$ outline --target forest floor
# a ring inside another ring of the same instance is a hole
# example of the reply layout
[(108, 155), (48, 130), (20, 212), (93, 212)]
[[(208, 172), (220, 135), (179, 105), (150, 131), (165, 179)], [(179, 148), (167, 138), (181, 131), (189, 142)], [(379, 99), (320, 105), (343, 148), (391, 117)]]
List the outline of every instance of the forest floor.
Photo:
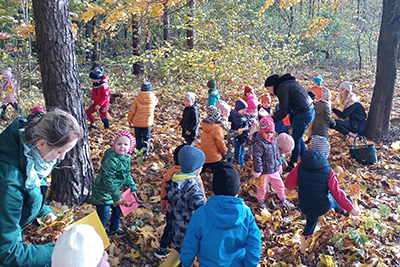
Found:
[[(400, 266), (400, 231), (399, 205), (400, 199), (399, 128), (393, 128), (388, 136), (374, 142), (369, 139), (369, 144), (376, 144), (378, 163), (366, 166), (356, 162), (348, 153), (353, 141), (345, 141), (339, 133), (330, 130), (329, 140), (331, 145), (330, 163), (335, 171), (340, 187), (348, 194), (352, 195), (361, 212), (359, 216), (342, 217), (331, 211), (321, 217), (312, 239), (302, 240), (301, 234), (305, 224), (305, 216), (300, 213), (296, 189), (287, 192), (288, 199), (297, 206), (291, 210), (282, 205), (274, 192), (269, 192), (266, 199), (269, 208), (260, 210), (257, 204), (256, 193), (256, 186), (252, 184), (252, 161), (248, 160), (245, 166), (241, 167), (235, 163), (234, 167), (239, 171), (242, 182), (242, 189), (239, 195), (252, 210), (262, 234), (261, 266)], [(172, 155), (174, 148), (184, 142), (176, 126), (182, 116), (184, 92), (175, 92), (159, 89), (155, 91), (160, 101), (155, 114), (155, 123), (152, 128), (150, 156), (139, 165), (139, 157), (133, 155), (131, 167), (133, 178), (138, 188), (139, 208), (121, 220), (123, 228), (128, 232), (125, 236), (110, 238), (111, 246), (107, 249), (111, 266), (157, 266), (162, 262), (154, 256), (163, 230), (165, 217), (160, 211), (160, 197), (161, 181), (165, 172), (172, 167)], [(101, 129), (90, 132), (91, 153), (95, 170), (97, 174), (102, 156), (113, 140), (115, 135), (124, 130), (133, 131), (126, 122), (127, 112), (135, 93), (123, 93), (110, 106), (110, 130)], [(354, 89), (364, 106), (368, 108), (372, 95), (373, 81), (360, 77)], [(50, 204), (58, 211), (65, 213), (72, 211), (75, 221), (96, 209), (90, 204), (72, 207), (67, 207), (55, 202)], [(30, 226), (25, 232), (25, 242), (42, 243), (52, 238), (43, 234), (36, 226)], [(200, 107), (201, 119), (205, 118), (206, 88), (194, 90)], [(334, 96), (332, 107), (338, 107), (338, 83), (334, 80), (327, 80), (324, 85), (331, 89)], [(222, 92), (223, 99), (233, 106), (235, 101), (241, 94), (242, 90), (234, 92)], [(212, 175), (206, 172), (203, 177), (207, 197), (211, 196)], [(392, 117), (400, 117), (397, 113), (400, 105), (400, 89), (396, 88)], [(299, 80), (300, 84), (307, 88), (311, 87), (311, 82)], [(273, 97), (273, 108), (277, 102), (277, 98)], [(283, 172), (282, 179), (286, 178), (288, 172)], [(200, 138), (194, 143), (199, 148)], [(257, 93), (258, 98), (265, 91)]]

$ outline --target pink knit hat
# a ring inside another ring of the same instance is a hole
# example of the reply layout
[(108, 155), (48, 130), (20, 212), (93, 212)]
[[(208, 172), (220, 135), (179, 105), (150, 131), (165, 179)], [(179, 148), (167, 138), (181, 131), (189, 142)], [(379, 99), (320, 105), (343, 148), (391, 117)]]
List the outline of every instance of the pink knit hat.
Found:
[(285, 151), (292, 151), (294, 148), (294, 139), (289, 135), (285, 133), (282, 133), (278, 135), (277, 140), (278, 146), (280, 150)]
[(44, 113), (44, 111), (42, 107), (38, 106), (34, 107), (31, 111), (32, 115), (35, 115), (36, 111), (41, 112), (39, 113)]
[(275, 125), (273, 121), (272, 117), (263, 117), (260, 122), (260, 133), (263, 134), (265, 132), (275, 132)]
[(257, 109), (257, 106), (255, 102), (254, 95), (252, 95), (248, 96), (248, 98), (247, 103), (248, 107), (246, 111), (249, 112), (251, 111), (249, 110), (256, 109)]
[(9, 66), (7, 69), (2, 72), (3, 79), (9, 80), (11, 79), (13, 75), (12, 72), (12, 70)]
[(115, 152), (115, 145), (116, 141), (119, 137), (124, 136), (128, 137), (130, 140), (130, 147), (128, 153), (129, 154), (130, 154), (134, 151), (136, 142), (133, 136), (127, 131), (124, 131), (120, 133), (115, 137), (113, 144), (113, 149)]

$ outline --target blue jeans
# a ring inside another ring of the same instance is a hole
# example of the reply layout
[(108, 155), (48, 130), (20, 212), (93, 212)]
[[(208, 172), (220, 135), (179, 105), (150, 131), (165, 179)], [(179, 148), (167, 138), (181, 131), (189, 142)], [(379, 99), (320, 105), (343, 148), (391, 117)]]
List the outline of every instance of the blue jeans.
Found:
[(135, 136), (136, 142), (136, 147), (139, 151), (144, 147), (146, 147), (146, 149), (144, 153), (142, 154), (147, 155), (149, 154), (150, 137), (151, 127), (134, 127)]
[(294, 166), (295, 162), (296, 164), (300, 155), (301, 157), (302, 155), (306, 149), (305, 144), (302, 138), (307, 128), (314, 119), (315, 115), (315, 111), (314, 108), (305, 113), (298, 115), (295, 116), (292, 127), (292, 136), (295, 142), (295, 144), (294, 148), (292, 152), (291, 159), (289, 163), (289, 165)]
[(111, 231), (115, 231), (119, 229), (120, 219), (122, 213), (120, 208), (119, 206), (115, 207), (112, 205), (96, 205), (96, 209), (101, 222), (104, 228), (105, 228), (106, 225), (110, 218), (110, 207), (112, 211), (112, 212), (109, 229)]
[(245, 145), (241, 146), (238, 140), (236, 139), (234, 139), (234, 155), (235, 161), (239, 162), (239, 165), (243, 166), (244, 165), (245, 165), (244, 159), (245, 149)]
[[(306, 220), (307, 218), (305, 229), (304, 227), (303, 235), (305, 236), (309, 236), (313, 234), (317, 225), (319, 217), (320, 216), (324, 215), (322, 214), (306, 214)], [(337, 213), (338, 212), (342, 209), (330, 193), (329, 192), (329, 196), (331, 203), (331, 205), (330, 209), (334, 209)]]

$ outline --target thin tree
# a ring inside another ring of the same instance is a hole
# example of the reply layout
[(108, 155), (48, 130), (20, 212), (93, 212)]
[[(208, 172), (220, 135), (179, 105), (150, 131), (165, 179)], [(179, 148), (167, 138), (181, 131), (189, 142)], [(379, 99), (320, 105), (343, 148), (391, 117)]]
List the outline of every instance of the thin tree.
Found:
[(43, 84), (43, 91), (47, 110), (56, 107), (67, 111), (73, 115), (83, 127), (85, 132), (84, 138), (78, 142), (76, 146), (67, 154), (65, 160), (59, 164), (60, 168), (53, 171), (51, 175), (52, 178), (51, 183), (50, 199), (71, 205), (77, 204), (86, 200), (91, 190), (94, 179), (94, 173), (90, 153), (83, 99), (80, 85), (78, 69), (74, 47), (74, 40), (71, 23), (69, 5), (69, 1), (53, 0), (43, 1), (33, 0), (34, 16), (36, 29), (37, 49)]
[[(141, 34), (141, 26), (138, 15), (134, 14), (133, 16), (132, 14), (132, 32), (133, 30), (132, 37), (132, 46), (133, 52), (132, 50), (133, 55), (138, 56), (140, 56), (142, 51), (141, 46), (142, 41)], [(144, 71), (143, 62), (138, 61), (133, 64), (133, 74), (138, 75), (140, 75), (144, 73)]]
[(400, 40), (400, 0), (383, 0), (383, 6), (382, 19), (378, 43), (377, 60), (376, 79), (365, 131), (365, 135), (370, 138), (379, 138), (388, 134), (389, 132), (389, 125), (391, 112), (393, 104), (393, 100), (398, 64)]
[(194, 47), (195, 30), (195, 26), (193, 25), (195, 16), (195, 9), (196, 1), (194, 0), (188, 0), (189, 13), (188, 15), (189, 19), (187, 33), (187, 46), (189, 49), (193, 49)]

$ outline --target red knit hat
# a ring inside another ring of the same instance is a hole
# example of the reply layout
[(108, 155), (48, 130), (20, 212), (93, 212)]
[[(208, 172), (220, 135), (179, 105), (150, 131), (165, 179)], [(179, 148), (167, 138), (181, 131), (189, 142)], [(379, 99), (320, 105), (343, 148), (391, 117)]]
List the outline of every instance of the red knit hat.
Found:
[(113, 144), (113, 149), (115, 152), (115, 145), (116, 141), (119, 137), (124, 136), (128, 137), (130, 140), (130, 147), (128, 151), (128, 154), (130, 154), (134, 151), (136, 142), (135, 138), (127, 131), (124, 131), (120, 133), (115, 137)]
[(247, 85), (246, 87), (245, 85), (244, 92), (245, 94), (250, 93), (248, 92), (253, 93), (253, 87), (249, 85)]
[(275, 132), (275, 125), (273, 121), (272, 117), (263, 117), (260, 122), (260, 133), (263, 134), (265, 132)]

